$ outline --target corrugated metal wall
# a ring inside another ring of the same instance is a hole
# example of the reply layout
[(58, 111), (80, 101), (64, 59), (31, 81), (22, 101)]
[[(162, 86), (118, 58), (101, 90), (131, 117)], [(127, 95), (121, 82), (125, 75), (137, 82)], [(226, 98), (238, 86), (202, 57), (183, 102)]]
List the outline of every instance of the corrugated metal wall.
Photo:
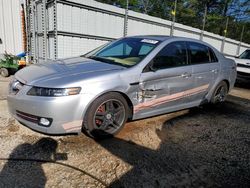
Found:
[[(122, 37), (124, 32), (124, 24), (125, 10), (117, 7), (97, 2), (93, 0), (31, 0), (30, 9), (31, 14), (28, 18), (29, 44), (28, 48), (31, 50), (31, 55), (38, 61), (43, 60), (47, 57), (51, 59), (67, 57), (83, 54), (111, 40)], [(20, 0), (0, 0), (0, 36), (2, 43), (0, 43), (0, 53), (3, 53), (5, 50), (10, 53), (16, 54), (23, 51), (21, 22), (20, 11), (21, 11)], [(127, 31), (128, 35), (156, 34), (169, 35), (171, 30), (171, 22), (166, 20), (131, 11), (130, 10), (128, 16)], [(219, 50), (221, 50), (224, 42), (224, 53), (232, 55), (237, 55), (240, 42), (230, 39), (208, 32), (204, 32), (203, 40), (211, 44)], [(180, 36), (200, 39), (201, 30), (180, 24), (176, 23), (174, 29), (174, 36)], [(240, 53), (244, 51), (246, 48), (250, 48), (250, 44), (241, 43)]]
[(23, 51), (21, 23), (21, 8), (20, 4), (18, 0), (0, 0), (0, 54), (5, 52), (5, 51), (9, 53), (15, 54), (19, 53)]
[[(122, 37), (124, 32), (124, 24), (125, 10), (117, 7), (101, 3), (91, 0), (57, 0), (55, 5), (48, 5), (48, 29), (49, 27), (48, 57), (52, 59), (57, 58), (61, 58), (79, 55), (87, 52), (113, 39)], [(131, 11), (130, 10), (128, 16), (127, 31), (128, 35), (158, 34), (163, 35), (170, 35), (171, 27), (171, 21), (166, 20)], [(209, 43), (221, 51), (224, 45), (223, 53), (231, 55), (237, 55), (238, 49), (241, 54), (245, 49), (250, 47), (248, 44), (242, 43), (239, 50), (239, 41), (230, 39), (208, 32), (204, 32), (203, 40)], [(200, 39), (201, 35), (201, 30), (184, 25), (176, 23), (174, 29), (174, 36), (179, 36)]]

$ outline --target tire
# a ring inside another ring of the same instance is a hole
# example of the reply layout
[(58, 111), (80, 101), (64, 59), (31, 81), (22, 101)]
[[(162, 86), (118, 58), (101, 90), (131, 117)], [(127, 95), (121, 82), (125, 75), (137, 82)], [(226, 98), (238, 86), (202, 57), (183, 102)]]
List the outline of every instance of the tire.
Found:
[(219, 104), (225, 101), (226, 97), (228, 93), (228, 87), (225, 81), (223, 81), (219, 83), (216, 87), (211, 98), (211, 103), (214, 104)]
[(1, 76), (6, 77), (10, 76), (9, 75), (9, 73), (8, 69), (4, 68), (1, 68), (0, 71)]
[(128, 118), (129, 107), (128, 106), (127, 102), (122, 95), (118, 94), (120, 93), (111, 92), (103, 95), (98, 98), (92, 103), (88, 109), (84, 118), (83, 128), (83, 132), (87, 133), (90, 136), (96, 139), (101, 139), (111, 137), (115, 135), (122, 129)]

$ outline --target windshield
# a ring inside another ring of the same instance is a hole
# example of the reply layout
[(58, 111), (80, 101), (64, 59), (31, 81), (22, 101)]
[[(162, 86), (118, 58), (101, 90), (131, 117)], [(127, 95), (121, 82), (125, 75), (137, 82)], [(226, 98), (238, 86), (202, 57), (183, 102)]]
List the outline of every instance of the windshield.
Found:
[(137, 64), (145, 58), (160, 42), (160, 41), (148, 39), (138, 38), (125, 38), (120, 40), (112, 42), (85, 55), (85, 57), (93, 59), (107, 63), (117, 64), (122, 66), (129, 67), (133, 66)]
[(250, 59), (250, 50), (247, 50), (243, 52), (239, 57), (241, 59)]

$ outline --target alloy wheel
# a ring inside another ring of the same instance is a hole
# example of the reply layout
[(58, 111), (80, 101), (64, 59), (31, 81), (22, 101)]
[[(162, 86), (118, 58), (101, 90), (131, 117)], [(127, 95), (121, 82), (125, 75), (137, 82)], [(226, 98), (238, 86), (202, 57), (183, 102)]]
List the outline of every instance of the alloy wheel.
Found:
[(120, 128), (123, 124), (126, 118), (125, 109), (124, 105), (118, 100), (112, 99), (111, 99), (102, 103), (97, 109), (93, 117), (94, 117), (93, 121), (95, 128), (96, 129), (104, 131), (110, 134), (112, 134), (118, 130), (120, 129)]
[(225, 100), (227, 93), (227, 88), (223, 85), (219, 87), (216, 92), (215, 97), (215, 102), (221, 102), (225, 101)]

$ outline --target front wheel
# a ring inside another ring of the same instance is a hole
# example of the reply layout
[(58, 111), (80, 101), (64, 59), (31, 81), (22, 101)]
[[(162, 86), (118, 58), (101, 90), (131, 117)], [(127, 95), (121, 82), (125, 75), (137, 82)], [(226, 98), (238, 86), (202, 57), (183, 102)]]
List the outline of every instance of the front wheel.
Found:
[(216, 104), (224, 102), (228, 93), (228, 87), (225, 81), (222, 81), (222, 82), (218, 84), (212, 96), (211, 101), (212, 104)]
[(83, 127), (84, 131), (85, 132), (92, 137), (97, 138), (104, 138), (112, 136), (118, 133), (122, 128), (126, 122), (128, 118), (128, 113), (129, 109), (126, 101), (123, 96), (118, 93), (115, 93), (111, 92), (113, 93), (108, 93), (96, 99), (91, 105), (87, 111), (86, 115), (84, 119), (84, 123)]

